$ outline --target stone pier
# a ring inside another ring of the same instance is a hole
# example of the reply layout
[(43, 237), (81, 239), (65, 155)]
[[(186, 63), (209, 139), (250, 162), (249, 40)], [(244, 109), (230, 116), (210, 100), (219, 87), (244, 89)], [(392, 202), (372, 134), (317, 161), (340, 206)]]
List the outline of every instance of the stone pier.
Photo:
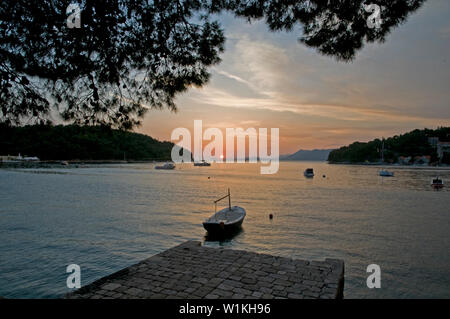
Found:
[(325, 261), (310, 261), (293, 259), (239, 250), (203, 247), (200, 242), (189, 241), (151, 257), (139, 263), (100, 279), (65, 296), (66, 298), (113, 299), (117, 298), (188, 299), (264, 299), (281, 298), (296, 299), (317, 298), (330, 299), (343, 298), (344, 274), (344, 261), (335, 259), (325, 259)]

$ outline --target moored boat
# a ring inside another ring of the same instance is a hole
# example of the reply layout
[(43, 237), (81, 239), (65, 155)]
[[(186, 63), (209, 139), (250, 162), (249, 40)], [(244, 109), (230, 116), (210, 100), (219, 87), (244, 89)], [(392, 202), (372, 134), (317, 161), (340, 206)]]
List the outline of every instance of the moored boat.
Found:
[(243, 222), (246, 215), (246, 212), (244, 208), (237, 206), (231, 206), (231, 196), (228, 188), (228, 195), (225, 196), (215, 201), (214, 202), (217, 208), (217, 202), (226, 198), (230, 199), (229, 200), (229, 206), (217, 212), (209, 218), (203, 222), (203, 227), (208, 231), (208, 235), (213, 236), (222, 236), (232, 234), (237, 232), (241, 227)]
[(204, 160), (200, 161), (202, 162), (194, 162), (194, 166), (210, 166), (212, 165)]
[(390, 172), (386, 170), (380, 170), (379, 173), (380, 176), (383, 177), (393, 177), (394, 175), (394, 173), (392, 172)]
[(159, 169), (170, 170), (175, 169), (175, 165), (172, 163), (165, 163), (162, 165), (155, 166), (155, 169)]
[(440, 189), (444, 187), (444, 182), (441, 178), (437, 177), (432, 180), (431, 185), (434, 189)]
[(304, 176), (308, 178), (310, 178), (314, 177), (314, 172), (313, 168), (307, 168), (304, 172)]

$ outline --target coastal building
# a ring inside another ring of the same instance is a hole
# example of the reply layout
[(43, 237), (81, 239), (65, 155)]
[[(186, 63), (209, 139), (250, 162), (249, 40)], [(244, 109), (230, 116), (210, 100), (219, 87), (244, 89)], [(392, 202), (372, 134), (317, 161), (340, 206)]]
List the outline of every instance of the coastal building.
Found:
[(21, 161), (23, 159), (21, 155), (20, 154), (17, 156), (6, 155), (0, 156), (1, 161), (4, 162), (12, 162)]
[(35, 156), (31, 157), (23, 157), (19, 152), (19, 155), (17, 156), (6, 155), (0, 156), (0, 161), (3, 162), (37, 162), (41, 160), (39, 158)]
[(438, 142), (437, 145), (437, 153), (440, 160), (442, 160), (444, 156), (444, 153), (450, 153), (450, 142)]
[(441, 161), (444, 159), (445, 154), (450, 154), (450, 142), (448, 142), (440, 141), (439, 137), (429, 137), (428, 139), (428, 143), (435, 149), (440, 162)]

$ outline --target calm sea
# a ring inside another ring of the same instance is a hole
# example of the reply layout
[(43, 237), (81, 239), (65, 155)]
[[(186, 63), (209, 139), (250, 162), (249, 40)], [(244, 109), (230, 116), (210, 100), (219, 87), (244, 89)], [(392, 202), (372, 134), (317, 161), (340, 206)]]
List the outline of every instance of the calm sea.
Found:
[[(108, 165), (83, 168), (0, 170), (0, 296), (12, 298), (54, 298), (70, 291), (66, 287), (66, 266), (73, 263), (81, 266), (82, 286), (187, 240), (201, 240), (205, 245), (248, 250), (294, 258), (321, 260), (327, 257), (345, 259), (345, 298), (450, 298), (450, 190), (434, 191), (430, 188), (430, 179), (438, 174), (450, 183), (450, 170), (394, 168), (395, 178), (380, 178), (377, 167), (342, 165), (329, 165), (324, 163), (282, 162), (277, 175), (259, 175), (259, 164), (214, 164), (210, 167), (194, 167), (185, 163), (173, 171), (155, 170), (153, 164)], [(228, 242), (207, 242), (201, 222), (214, 212), (213, 200), (225, 194), (229, 186), (232, 196), (232, 204), (244, 207), (247, 213), (242, 232)], [(378, 264), (381, 268), (381, 289), (368, 289), (366, 284), (368, 264)], [(312, 166), (317, 173), (314, 179), (304, 179), (303, 170)]]

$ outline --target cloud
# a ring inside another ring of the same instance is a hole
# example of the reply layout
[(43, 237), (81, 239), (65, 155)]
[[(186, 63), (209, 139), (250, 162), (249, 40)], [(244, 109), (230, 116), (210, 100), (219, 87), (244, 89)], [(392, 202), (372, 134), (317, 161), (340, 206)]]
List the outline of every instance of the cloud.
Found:
[(217, 69), (214, 70), (219, 74), (220, 74), (229, 78), (245, 84), (250, 87), (255, 87), (252, 84), (252, 83), (237, 76), (229, 73), (228, 72)]
[[(214, 127), (280, 127), (280, 147), (294, 151), (299, 148), (334, 147), (350, 143), (356, 140), (365, 141), (378, 137), (403, 133), (416, 128), (443, 126), (450, 126), (450, 97), (447, 86), (450, 80), (450, 69), (448, 65), (449, 47), (450, 26), (447, 18), (450, 8), (448, 1), (429, 1), (418, 13), (412, 16), (405, 24), (394, 30), (385, 43), (368, 45), (360, 52), (352, 63), (338, 62), (298, 43), (298, 33), (269, 33), (264, 22), (248, 23), (230, 16), (230, 25), (225, 30), (232, 30), (227, 36), (226, 50), (219, 65), (214, 68), (210, 83), (203, 88), (191, 90), (179, 99), (178, 122), (192, 123), (193, 119), (204, 119), (204, 123)], [(159, 121), (157, 116), (153, 122), (156, 127), (174, 119), (167, 117), (167, 121)]]
[[(234, 43), (231, 47), (225, 65), (215, 68), (217, 73), (235, 81), (244, 88), (251, 89), (245, 97), (236, 89), (213, 82), (208, 86), (195, 92), (191, 97), (198, 103), (229, 108), (252, 109), (280, 112), (290, 112), (298, 115), (313, 117), (318, 121), (325, 119), (350, 122), (369, 121), (386, 121), (394, 123), (419, 122), (432, 125), (434, 121), (442, 122), (442, 117), (431, 112), (417, 101), (421, 97), (415, 90), (409, 91), (405, 90), (406, 83), (397, 83), (395, 78), (386, 77), (390, 73), (383, 73), (379, 66), (367, 57), (362, 61), (353, 65), (338, 63), (310, 53), (302, 47), (281, 47), (276, 43), (252, 38), (247, 34), (234, 36)], [(370, 78), (370, 72), (374, 73), (375, 77)], [(433, 101), (436, 105), (441, 101)], [(365, 71), (369, 74), (360, 73)]]
[(290, 112), (299, 115), (315, 117), (318, 122), (322, 118), (349, 122), (374, 121), (374, 120), (395, 122), (397, 123), (404, 122), (417, 121), (433, 125), (436, 121), (441, 122), (442, 119), (435, 117), (426, 118), (405, 113), (400, 111), (396, 108), (387, 106), (365, 107), (354, 105), (312, 104), (305, 104), (300, 101), (281, 97), (276, 94), (266, 94), (266, 98), (245, 98), (241, 96), (237, 96), (226, 90), (215, 88), (206, 88), (197, 91), (191, 98), (198, 104), (238, 109), (252, 109), (265, 110), (275, 112)]

